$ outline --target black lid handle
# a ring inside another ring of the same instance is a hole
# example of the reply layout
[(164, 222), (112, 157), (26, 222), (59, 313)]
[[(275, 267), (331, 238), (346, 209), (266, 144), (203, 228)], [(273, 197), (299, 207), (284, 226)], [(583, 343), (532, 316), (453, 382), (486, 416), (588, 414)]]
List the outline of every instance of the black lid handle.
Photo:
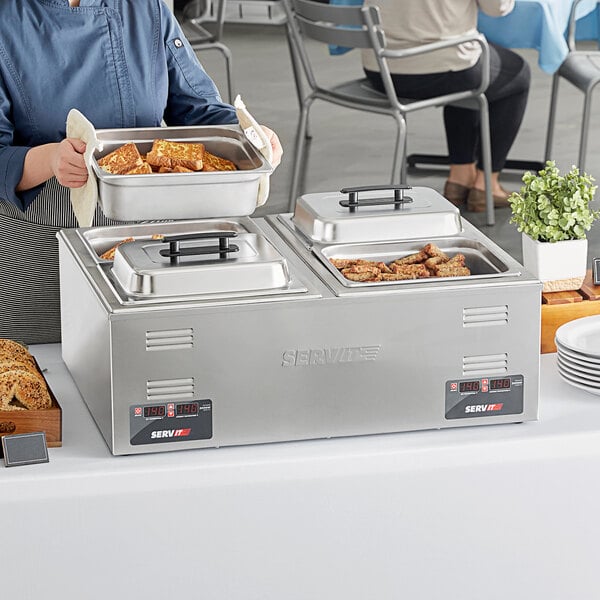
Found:
[[(410, 197), (404, 195), (405, 190), (409, 190), (413, 188), (405, 184), (386, 184), (382, 185), (376, 185), (349, 187), (340, 189), (340, 193), (344, 194), (348, 194), (348, 200), (343, 200), (338, 203), (342, 206), (348, 208), (350, 212), (355, 212), (359, 206), (393, 205), (395, 210), (401, 208), (406, 204), (414, 200)], [(361, 192), (372, 191), (383, 191), (386, 190), (394, 190), (394, 199), (386, 198), (364, 199), (360, 202), (358, 194)]]
[[(215, 232), (202, 232), (172, 235), (163, 237), (160, 241), (165, 243), (169, 243), (169, 248), (160, 250), (159, 255), (170, 258), (171, 264), (177, 264), (181, 256), (194, 256), (212, 254), (219, 254), (219, 259), (226, 259), (229, 253), (240, 251), (237, 245), (229, 243), (229, 239), (238, 236), (237, 232), (231, 231), (217, 231)], [(205, 240), (208, 239), (218, 239), (218, 246), (214, 245), (208, 246), (199, 246), (180, 248), (180, 241), (199, 240)]]
[(197, 232), (193, 233), (177, 234), (166, 236), (162, 236), (161, 241), (165, 242), (184, 241), (191, 240), (214, 239), (223, 237), (224, 238), (228, 238), (237, 237), (237, 232), (233, 231), (210, 231), (208, 232)]

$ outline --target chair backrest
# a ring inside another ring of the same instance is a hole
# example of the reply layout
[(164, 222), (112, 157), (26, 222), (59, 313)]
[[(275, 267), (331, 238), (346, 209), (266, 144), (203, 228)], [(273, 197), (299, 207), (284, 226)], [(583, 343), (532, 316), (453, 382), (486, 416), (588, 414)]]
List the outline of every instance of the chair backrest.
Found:
[[(567, 43), (570, 51), (576, 51), (576, 30), (577, 10), (579, 3), (583, 0), (574, 0), (571, 9), (570, 13), (568, 26), (567, 31)], [(598, 25), (600, 28), (600, 0), (596, 4), (596, 11), (598, 11)], [(599, 38), (598, 43), (600, 49), (600, 40)]]
[[(400, 50), (388, 50), (385, 34), (381, 24), (379, 8), (373, 5), (352, 6), (344, 5), (332, 5), (314, 0), (282, 0), (286, 12), (288, 32), (293, 56), (297, 55), (309, 85), (313, 91), (327, 91), (327, 85), (318, 85), (312, 65), (304, 44), (304, 38), (310, 38), (328, 45), (350, 48), (370, 49), (375, 55), (383, 86), (389, 105), (395, 111), (408, 112), (425, 108), (459, 102), (470, 102), (476, 96), (480, 96), (489, 83), (489, 50), (485, 37), (478, 33), (473, 33)], [(483, 66), (480, 84), (476, 88), (442, 95), (422, 100), (407, 100), (398, 98), (393, 84), (387, 59), (398, 59), (436, 51), (446, 47), (473, 42), (478, 43), (482, 51), (481, 59)]]
[(374, 53), (378, 63), (385, 89), (391, 104), (396, 104), (397, 101), (387, 63), (383, 56), (386, 46), (385, 35), (381, 27), (378, 7), (370, 5), (364, 6), (333, 5), (314, 0), (282, 0), (287, 18), (287, 25), (293, 51), (297, 54), (310, 87), (316, 90), (319, 86), (303, 39), (308, 38), (330, 46), (339, 46), (351, 49), (371, 49)]
[(364, 14), (368, 12), (372, 14), (372, 21), (379, 37), (379, 45), (384, 45), (383, 34), (379, 27), (379, 10), (373, 6), (364, 7), (358, 6), (331, 5), (314, 0), (291, 0), (288, 4), (292, 9), (300, 29), (305, 36), (325, 43), (343, 46), (350, 48), (371, 48), (372, 44), (365, 20)]

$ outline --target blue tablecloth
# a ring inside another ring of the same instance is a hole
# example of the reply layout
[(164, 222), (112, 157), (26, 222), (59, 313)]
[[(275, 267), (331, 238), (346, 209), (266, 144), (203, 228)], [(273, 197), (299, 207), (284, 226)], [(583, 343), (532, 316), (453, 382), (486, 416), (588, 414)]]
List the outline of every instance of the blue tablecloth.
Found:
[[(549, 73), (555, 72), (567, 56), (568, 50), (565, 35), (573, 0), (517, 0), (513, 11), (505, 17), (496, 18), (480, 13), (478, 28), (491, 42), (510, 48), (533, 48), (539, 51), (538, 63), (541, 69)], [(577, 24), (576, 35), (577, 39), (600, 39), (600, 11), (596, 0), (582, 0), (577, 9)]]
[[(514, 10), (507, 16), (498, 18), (480, 14), (478, 28), (488, 40), (502, 46), (513, 48), (533, 48), (539, 51), (538, 64), (545, 72), (554, 73), (566, 57), (568, 50), (565, 35), (568, 25), (569, 16), (573, 0), (516, 0)], [(600, 10), (597, 0), (584, 0), (578, 5), (576, 37), (580, 40), (600, 40)], [(361, 5), (364, 0), (330, 0), (330, 4), (347, 5)], [(331, 54), (342, 54), (349, 49), (333, 46), (329, 49)]]

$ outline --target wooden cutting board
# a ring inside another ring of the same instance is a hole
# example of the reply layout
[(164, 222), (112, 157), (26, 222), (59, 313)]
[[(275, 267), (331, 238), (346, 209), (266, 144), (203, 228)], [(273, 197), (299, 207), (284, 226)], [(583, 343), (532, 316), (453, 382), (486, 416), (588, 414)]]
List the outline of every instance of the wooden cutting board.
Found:
[(542, 292), (542, 303), (550, 305), (569, 304), (583, 301), (583, 297), (579, 291), (562, 291), (558, 292)]
[(556, 331), (563, 324), (576, 319), (600, 313), (600, 286), (593, 285), (592, 271), (589, 270), (579, 291), (542, 293), (541, 322), (541, 353), (557, 352), (554, 340)]
[(589, 270), (579, 291), (583, 296), (586, 300), (595, 301), (600, 300), (600, 286), (596, 286), (593, 282), (592, 272), (593, 271)]

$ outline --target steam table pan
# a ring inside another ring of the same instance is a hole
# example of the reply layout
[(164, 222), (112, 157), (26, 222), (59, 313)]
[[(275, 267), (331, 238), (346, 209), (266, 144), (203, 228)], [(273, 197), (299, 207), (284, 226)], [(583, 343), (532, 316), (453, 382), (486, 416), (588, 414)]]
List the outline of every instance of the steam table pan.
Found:
[[(246, 137), (238, 125), (107, 129), (95, 132), (104, 149), (96, 152), (92, 160), (92, 167), (98, 179), (99, 199), (103, 212), (107, 217), (123, 221), (171, 219), (175, 220), (205, 218), (248, 216), (255, 211), (260, 178), (272, 172), (272, 167)], [(160, 173), (133, 175), (116, 175), (108, 173), (98, 166), (97, 160), (126, 143), (134, 142), (142, 155), (150, 150), (154, 139), (165, 139), (181, 142), (203, 143), (209, 152), (232, 161), (238, 167), (237, 171), (198, 172), (190, 173)]]

